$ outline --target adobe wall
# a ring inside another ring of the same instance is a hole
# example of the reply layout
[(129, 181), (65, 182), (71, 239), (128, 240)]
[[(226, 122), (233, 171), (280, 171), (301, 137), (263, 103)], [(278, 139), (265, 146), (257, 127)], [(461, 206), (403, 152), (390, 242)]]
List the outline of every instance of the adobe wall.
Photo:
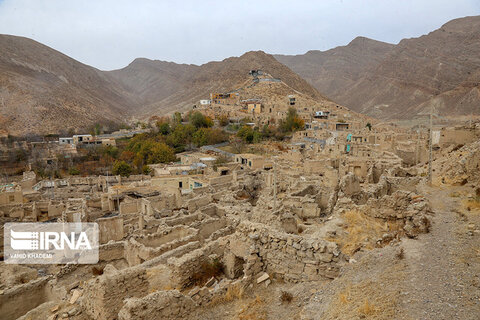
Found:
[(100, 218), (94, 221), (98, 223), (99, 231), (99, 238), (100, 244), (104, 244), (111, 240), (116, 240), (114, 241), (122, 240), (124, 236), (124, 231), (123, 218), (119, 216), (114, 216), (112, 217)]
[(139, 267), (132, 267), (121, 271), (113, 270), (104, 270), (104, 274), (85, 283), (85, 286), (81, 303), (83, 308), (88, 315), (94, 319), (107, 319), (112, 320), (117, 319), (118, 311), (123, 307), (123, 299), (133, 297), (142, 297), (148, 294), (149, 285), (146, 279), (146, 269)]
[(167, 320), (172, 319), (181, 319), (186, 317), (193, 312), (196, 305), (194, 301), (189, 297), (185, 296), (176, 290), (170, 290), (168, 291), (157, 291), (142, 298), (132, 298), (128, 299), (118, 315), (118, 320), (139, 320), (162, 319)]
[(7, 289), (0, 294), (0, 317), (4, 320), (14, 320), (21, 316), (28, 311), (47, 301), (48, 301), (48, 290), (47, 288), (49, 277), (44, 277), (39, 279), (33, 280), (25, 284), (19, 285), (9, 289)]
[(136, 237), (137, 238), (131, 237), (126, 246), (125, 256), (129, 265), (132, 266), (140, 264), (144, 261), (147, 261), (164, 253), (186, 244), (197, 240), (197, 230), (190, 228), (186, 228), (182, 226), (178, 226), (166, 230), (160, 233), (154, 234), (150, 234), (146, 236)]
[(192, 212), (196, 211), (198, 209), (211, 203), (212, 202), (212, 198), (210, 194), (202, 196), (201, 196), (191, 199), (186, 202), (186, 206), (187, 206), (189, 211)]
[(442, 148), (446, 147), (453, 144), (466, 144), (471, 143), (477, 140), (478, 138), (476, 135), (475, 130), (466, 128), (445, 128), (440, 131), (440, 135), (438, 144)]
[(120, 214), (129, 214), (138, 213), (139, 211), (139, 206), (138, 201), (134, 201), (130, 202), (122, 202), (119, 207), (119, 210)]

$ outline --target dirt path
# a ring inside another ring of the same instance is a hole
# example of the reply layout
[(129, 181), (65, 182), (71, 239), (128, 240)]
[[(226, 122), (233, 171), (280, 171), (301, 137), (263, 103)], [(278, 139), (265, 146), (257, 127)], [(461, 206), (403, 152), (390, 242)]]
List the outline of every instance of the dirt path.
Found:
[(419, 236), (417, 240), (407, 239), (402, 241), (402, 246), (405, 251), (407, 265), (405, 283), (400, 288), (399, 315), (401, 319), (480, 319), (480, 234), (472, 231), (480, 228), (480, 214), (467, 212), (461, 205), (460, 198), (452, 197), (452, 192), (462, 192), (461, 188), (452, 188), (444, 189), (424, 187), (424, 193), (430, 201), (435, 214), (432, 218), (432, 227), (430, 233)]

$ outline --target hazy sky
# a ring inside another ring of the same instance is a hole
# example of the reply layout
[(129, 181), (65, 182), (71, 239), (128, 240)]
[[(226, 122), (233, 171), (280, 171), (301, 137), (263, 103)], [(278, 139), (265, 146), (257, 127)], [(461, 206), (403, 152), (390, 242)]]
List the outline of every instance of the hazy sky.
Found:
[(221, 60), (230, 56), (238, 56), (249, 50), (262, 50), (269, 53), (300, 54), (313, 49), (324, 50), (346, 44), (358, 35), (397, 44), (402, 38), (416, 37), (434, 30), (451, 19), (465, 16), (480, 15), (480, 0), (321, 0), (315, 1), (299, 0), (279, 1), (267, 0), (179, 0), (175, 1), (133, 0), (0, 0), (0, 33), (29, 37), (60, 51), (82, 62), (104, 70), (121, 68), (127, 65), (136, 57), (141, 57), (185, 63), (201, 64), (213, 60)]

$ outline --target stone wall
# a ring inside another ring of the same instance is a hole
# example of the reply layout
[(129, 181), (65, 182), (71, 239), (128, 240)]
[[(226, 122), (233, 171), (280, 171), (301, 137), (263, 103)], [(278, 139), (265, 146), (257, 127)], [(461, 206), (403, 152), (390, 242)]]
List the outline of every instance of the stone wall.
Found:
[(146, 271), (144, 268), (136, 267), (126, 269), (119, 271), (105, 267), (104, 274), (87, 282), (85, 286), (83, 297), (81, 304), (87, 314), (94, 319), (117, 319), (118, 311), (123, 307), (123, 299), (133, 297), (142, 297), (148, 294), (149, 285), (146, 279)]
[(186, 202), (186, 206), (187, 206), (189, 211), (192, 212), (196, 211), (198, 209), (211, 203), (212, 202), (212, 198), (211, 195), (206, 195), (204, 196), (200, 196), (193, 199), (191, 199)]
[[(245, 261), (244, 272), (246, 276), (254, 275), (260, 271), (265, 271), (270, 274), (278, 276), (288, 281), (296, 282), (301, 281), (318, 280), (324, 277), (333, 278), (338, 275), (339, 267), (344, 259), (336, 243), (326, 241), (317, 239), (310, 239), (300, 236), (271, 230), (261, 224), (243, 222), (237, 227), (237, 232), (230, 238), (229, 247), (228, 247), (231, 254)], [(227, 270), (231, 267), (227, 264)]]
[(176, 290), (171, 290), (169, 291), (157, 291), (142, 298), (132, 298), (128, 299), (118, 315), (120, 320), (139, 320), (162, 319), (169, 320), (186, 318), (193, 311), (196, 306), (195, 302), (190, 297), (186, 297)]
[(139, 212), (139, 208), (138, 201), (134, 201), (130, 202), (123, 202), (121, 203), (119, 208), (120, 214), (130, 214), (137, 213)]
[(171, 282), (175, 288), (184, 288), (190, 285), (191, 277), (201, 269), (202, 264), (209, 262), (209, 256), (213, 254), (220, 256), (223, 254), (223, 246), (219, 240), (221, 239), (209, 243), (203, 247), (188, 253), (178, 258), (172, 258), (168, 260), (167, 264), (172, 271)]
[(6, 290), (0, 293), (0, 318), (4, 320), (13, 320), (23, 315), (25, 312), (34, 308), (48, 300), (47, 285), (49, 279), (48, 277), (44, 277)]

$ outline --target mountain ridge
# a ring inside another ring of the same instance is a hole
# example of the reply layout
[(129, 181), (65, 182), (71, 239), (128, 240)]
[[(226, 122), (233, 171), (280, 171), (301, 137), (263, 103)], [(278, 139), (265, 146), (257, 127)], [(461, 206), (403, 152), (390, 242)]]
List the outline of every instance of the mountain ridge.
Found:
[[(353, 45), (363, 39), (357, 37), (346, 46), (339, 47), (325, 51), (316, 51), (298, 56), (274, 56), (281, 62), (285, 64), (330, 98), (357, 112), (384, 119), (411, 119), (428, 112), (433, 105), (441, 115), (452, 117), (473, 114), (480, 114), (480, 88), (478, 84), (480, 65), (480, 40), (480, 15), (451, 20), (438, 29), (417, 38), (402, 39), (397, 45), (381, 45), (375, 40), (362, 41), (367, 46), (361, 50)], [(323, 68), (323, 59), (330, 63), (329, 69)], [(359, 59), (350, 59), (345, 64), (344, 56), (352, 56)], [(316, 64), (311, 62), (313, 58), (308, 56), (314, 55)]]

